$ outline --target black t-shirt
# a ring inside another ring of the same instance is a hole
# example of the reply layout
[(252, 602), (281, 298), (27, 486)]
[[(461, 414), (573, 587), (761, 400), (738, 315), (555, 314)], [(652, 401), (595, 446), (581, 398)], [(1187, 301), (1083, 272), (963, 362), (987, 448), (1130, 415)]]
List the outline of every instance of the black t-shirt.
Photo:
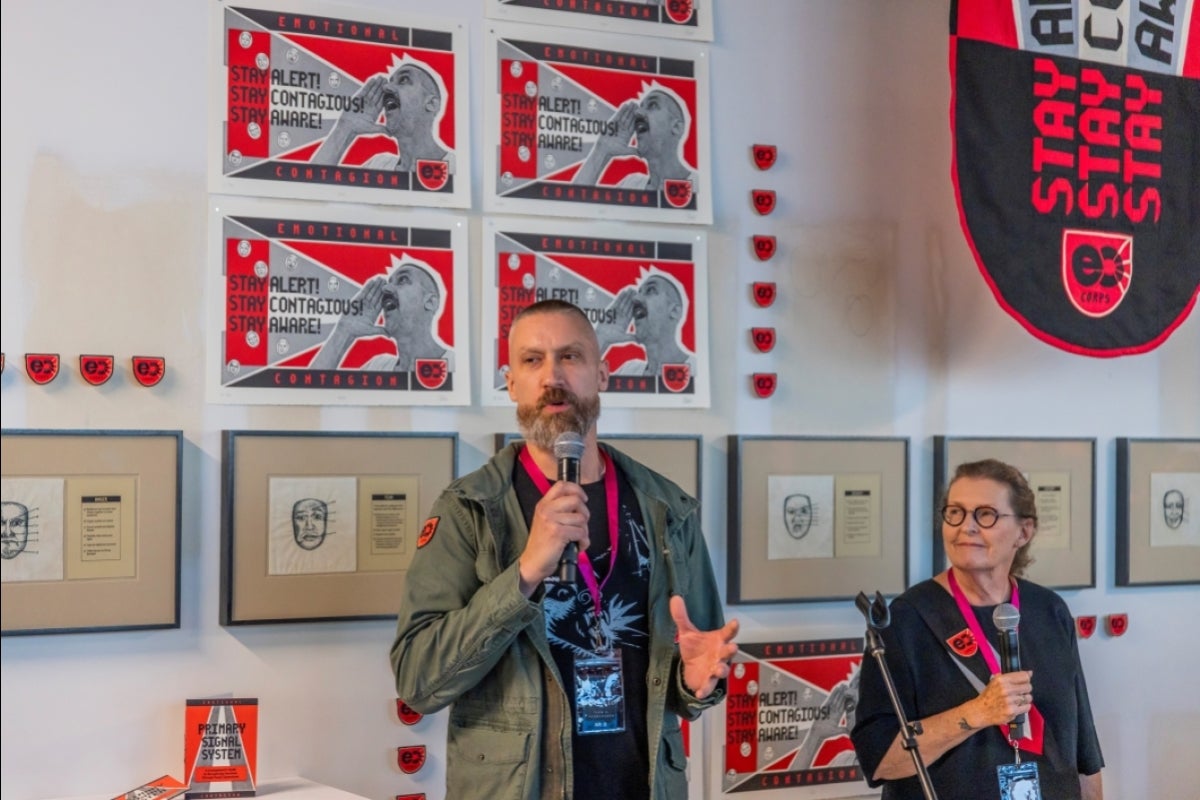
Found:
[[(574, 798), (578, 800), (649, 800), (649, 753), (646, 722), (649, 627), (648, 599), (650, 562), (649, 539), (632, 487), (618, 470), (618, 536), (615, 563), (611, 551), (604, 480), (584, 485), (588, 500), (590, 545), (586, 554), (602, 586), (600, 623), (605, 639), (620, 651), (625, 695), (625, 729), (621, 732), (580, 735), (573, 724)], [(595, 605), (583, 576), (581, 563), (578, 581), (572, 585), (545, 581), (542, 602), (545, 615), (547, 637), (575, 719), (575, 659), (593, 656), (592, 627), (596, 619)], [(532, 522), (533, 512), (542, 495), (519, 460), (514, 468), (514, 486), (528, 527)]]

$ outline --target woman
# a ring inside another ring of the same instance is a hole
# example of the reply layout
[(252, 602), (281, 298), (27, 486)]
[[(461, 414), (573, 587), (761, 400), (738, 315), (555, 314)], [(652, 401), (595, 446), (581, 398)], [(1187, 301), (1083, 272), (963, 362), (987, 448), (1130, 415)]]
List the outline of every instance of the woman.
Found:
[[(1073, 619), (1065, 603), (1052, 591), (1020, 578), (1031, 559), (1029, 549), (1038, 525), (1034, 494), (1017, 468), (993, 459), (960, 465), (949, 486), (939, 515), (950, 569), (909, 589), (891, 603), (891, 625), (882, 631), (887, 660), (906, 718), (922, 727), (916, 741), (936, 791), (943, 800), (1007, 798), (1036, 765), (1041, 798), (1100, 800), (1102, 759), (1077, 649)], [(870, 785), (884, 785), (883, 799), (924, 798), (911, 755), (903, 747), (899, 725), (875, 658), (864, 658), (856, 723), (850, 735)], [(992, 620), (995, 607), (1006, 602), (1017, 607), (1020, 614), (1019, 639), (1022, 670), (998, 674), (999, 634)], [(1009, 722), (1023, 714), (1029, 723), (1014, 731)]]

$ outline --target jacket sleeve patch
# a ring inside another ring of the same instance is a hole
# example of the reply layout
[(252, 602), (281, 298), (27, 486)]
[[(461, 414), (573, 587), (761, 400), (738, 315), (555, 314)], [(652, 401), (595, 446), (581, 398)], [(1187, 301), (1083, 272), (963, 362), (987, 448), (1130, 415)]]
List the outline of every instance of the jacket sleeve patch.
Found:
[(436, 516), (426, 520), (417, 541), (417, 549), (423, 548), (433, 538), (441, 518)]

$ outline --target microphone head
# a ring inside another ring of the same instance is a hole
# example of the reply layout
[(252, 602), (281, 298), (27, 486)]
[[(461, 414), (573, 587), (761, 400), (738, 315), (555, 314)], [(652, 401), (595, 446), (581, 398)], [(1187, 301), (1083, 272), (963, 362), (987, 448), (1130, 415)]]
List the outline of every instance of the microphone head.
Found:
[(566, 431), (557, 436), (553, 445), (553, 451), (555, 458), (559, 460), (566, 459), (581, 459), (585, 449), (585, 444), (582, 436), (574, 431)]
[(1010, 603), (1001, 603), (994, 609), (992, 617), (994, 623), (999, 630), (1004, 631), (1017, 630), (1020, 619), (1020, 613), (1018, 609)]

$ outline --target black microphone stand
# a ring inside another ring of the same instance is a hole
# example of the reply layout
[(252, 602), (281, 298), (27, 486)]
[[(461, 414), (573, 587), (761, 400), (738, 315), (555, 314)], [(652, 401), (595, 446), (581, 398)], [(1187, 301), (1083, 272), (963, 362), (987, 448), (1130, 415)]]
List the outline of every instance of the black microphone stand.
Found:
[(885, 649), (879, 632), (890, 624), (890, 612), (881, 593), (877, 591), (873, 602), (861, 591), (856, 598), (856, 605), (866, 619), (866, 653), (876, 660), (885, 683), (893, 709), (900, 723), (900, 734), (903, 748), (910, 753), (926, 800), (937, 800), (937, 796), (919, 750), (915, 737), (922, 732), (920, 721), (909, 722), (906, 718), (885, 658)]

